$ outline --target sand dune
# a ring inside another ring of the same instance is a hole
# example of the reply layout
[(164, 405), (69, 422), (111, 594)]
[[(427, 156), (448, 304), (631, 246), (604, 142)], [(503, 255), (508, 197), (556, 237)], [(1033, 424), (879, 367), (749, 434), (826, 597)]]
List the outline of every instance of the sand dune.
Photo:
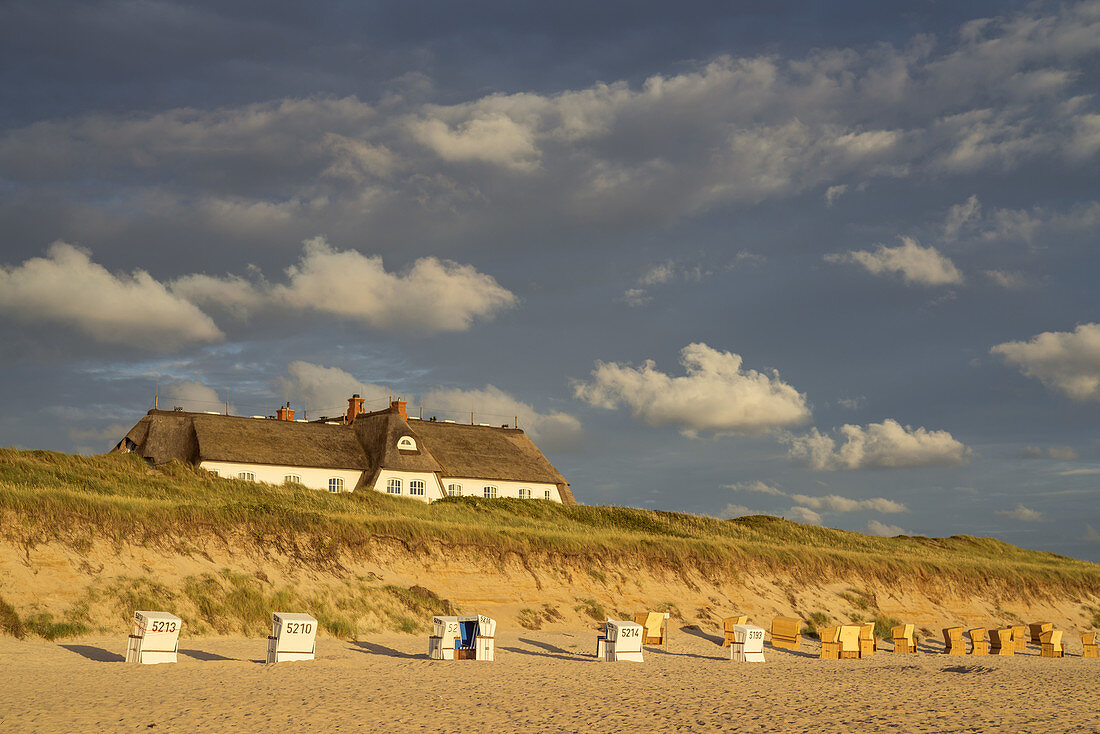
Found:
[(498, 632), (496, 662), (439, 662), (426, 659), (426, 638), (388, 633), (358, 642), (319, 639), (317, 661), (263, 665), (265, 640), (233, 638), (181, 639), (179, 664), (142, 666), (124, 664), (125, 638), (87, 638), (59, 643), (0, 639), (0, 730), (20, 732), (148, 731), (172, 732), (288, 731), (591, 732), (678, 731), (801, 732), (1095, 732), (1100, 730), (1100, 661), (1073, 656), (1062, 659), (1040, 658), (1035, 647), (1012, 658), (880, 653), (863, 661), (824, 661), (816, 659), (816, 643), (806, 643), (800, 653), (766, 648), (767, 664), (733, 664), (706, 631), (674, 630), (669, 650), (649, 648), (643, 664), (597, 662), (593, 656), (595, 632)]

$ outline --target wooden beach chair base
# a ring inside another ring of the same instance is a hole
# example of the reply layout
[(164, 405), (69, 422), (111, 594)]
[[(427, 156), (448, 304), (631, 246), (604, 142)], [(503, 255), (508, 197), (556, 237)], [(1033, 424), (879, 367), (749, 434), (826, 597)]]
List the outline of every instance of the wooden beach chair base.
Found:
[(819, 659), (831, 659), (835, 660), (840, 659), (840, 642), (823, 642)]
[(839, 653), (840, 659), (860, 659), (860, 651), (843, 651)]
[(1064, 650), (1055, 650), (1053, 645), (1043, 644), (1041, 647), (1041, 657), (1058, 658), (1064, 657)]
[(1100, 657), (1100, 649), (1097, 645), (1085, 646), (1083, 653), (1083, 657), (1088, 658), (1096, 658)]

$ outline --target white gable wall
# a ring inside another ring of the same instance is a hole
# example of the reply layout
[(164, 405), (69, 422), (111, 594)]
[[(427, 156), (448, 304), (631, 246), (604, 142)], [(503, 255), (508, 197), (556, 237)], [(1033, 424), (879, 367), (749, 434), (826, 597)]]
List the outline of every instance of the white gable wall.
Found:
[[(443, 496), (437, 475), (432, 472), (407, 472), (385, 469), (381, 470), (373, 488), (383, 493), (387, 493), (388, 481), (392, 478), (400, 479), (402, 483), (400, 495), (395, 495), (427, 502), (439, 499)], [(425, 482), (425, 494), (421, 496), (412, 496), (409, 492), (410, 480), (419, 480)]]
[(328, 491), (330, 478), (336, 477), (344, 479), (344, 492), (350, 492), (355, 488), (363, 472), (359, 470), (303, 467), (209, 461), (202, 461), (199, 467), (215, 472), (221, 477), (235, 479), (241, 472), (252, 472), (255, 476), (255, 481), (277, 484), (284, 484), (288, 475), (300, 477), (300, 483), (309, 488)]

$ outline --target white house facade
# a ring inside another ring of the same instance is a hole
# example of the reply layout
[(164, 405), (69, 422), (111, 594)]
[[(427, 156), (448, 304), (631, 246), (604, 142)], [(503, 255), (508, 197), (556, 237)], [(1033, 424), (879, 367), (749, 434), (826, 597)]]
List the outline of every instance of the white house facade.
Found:
[(294, 410), (281, 407), (274, 418), (257, 418), (177, 411), (150, 410), (117, 445), (114, 451), (136, 453), (155, 464), (176, 460), (197, 465), (221, 477), (274, 484), (295, 483), (318, 490), (340, 492), (370, 490), (429, 503), (452, 495), (489, 499), (510, 498), (576, 504), (568, 483), (521, 429), (408, 418), (404, 401), (394, 401), (388, 409), (369, 413), (362, 411), (362, 399), (352, 396), (346, 415), (309, 422), (294, 419)]

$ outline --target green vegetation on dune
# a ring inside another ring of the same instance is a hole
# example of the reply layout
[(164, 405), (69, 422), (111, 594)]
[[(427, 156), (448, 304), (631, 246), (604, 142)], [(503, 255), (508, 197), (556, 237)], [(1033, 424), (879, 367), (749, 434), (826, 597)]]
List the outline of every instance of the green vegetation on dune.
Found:
[[(608, 583), (603, 568), (625, 563), (657, 571), (715, 579), (730, 578), (740, 573), (784, 573), (796, 581), (838, 580), (857, 575), (864, 581), (994, 589), (1014, 598), (1100, 595), (1100, 566), (1044, 552), (1026, 550), (992, 539), (967, 536), (883, 538), (799, 524), (774, 517), (756, 516), (726, 521), (693, 515), (613, 507), (567, 506), (541, 501), (450, 498), (429, 505), (370, 491), (335, 495), (294, 485), (276, 486), (218, 478), (200, 469), (174, 464), (152, 468), (138, 457), (123, 455), (84, 457), (41, 451), (0, 450), (0, 539), (22, 547), (57, 542), (82, 552), (96, 542), (142, 545), (191, 555), (205, 539), (220, 539), (289, 557), (312, 568), (339, 570), (347, 556), (369, 558), (376, 540), (426, 554), (443, 546), (526, 563), (542, 560), (573, 560), (591, 567), (592, 582)], [(207, 609), (211, 619), (235, 619), (242, 633), (265, 621), (275, 592), (230, 573), (191, 578), (183, 591), (197, 609)], [(388, 626), (403, 628), (400, 609), (408, 608), (409, 625), (424, 608), (445, 609), (447, 602), (423, 597), (430, 591), (394, 587), (384, 592), (364, 586), (339, 602), (346, 606), (384, 604)], [(100, 589), (100, 593), (129, 594), (125, 607), (131, 609), (168, 592), (137, 580), (126, 589)], [(354, 609), (341, 609), (334, 598), (328, 625), (333, 634), (346, 634)], [(14, 623), (0, 602), (0, 626), (11, 629)], [(80, 620), (36, 620), (38, 625), (79, 624)], [(863, 607), (864, 597), (853, 591), (852, 606)], [(532, 609), (527, 615), (533, 627), (541, 615)]]

